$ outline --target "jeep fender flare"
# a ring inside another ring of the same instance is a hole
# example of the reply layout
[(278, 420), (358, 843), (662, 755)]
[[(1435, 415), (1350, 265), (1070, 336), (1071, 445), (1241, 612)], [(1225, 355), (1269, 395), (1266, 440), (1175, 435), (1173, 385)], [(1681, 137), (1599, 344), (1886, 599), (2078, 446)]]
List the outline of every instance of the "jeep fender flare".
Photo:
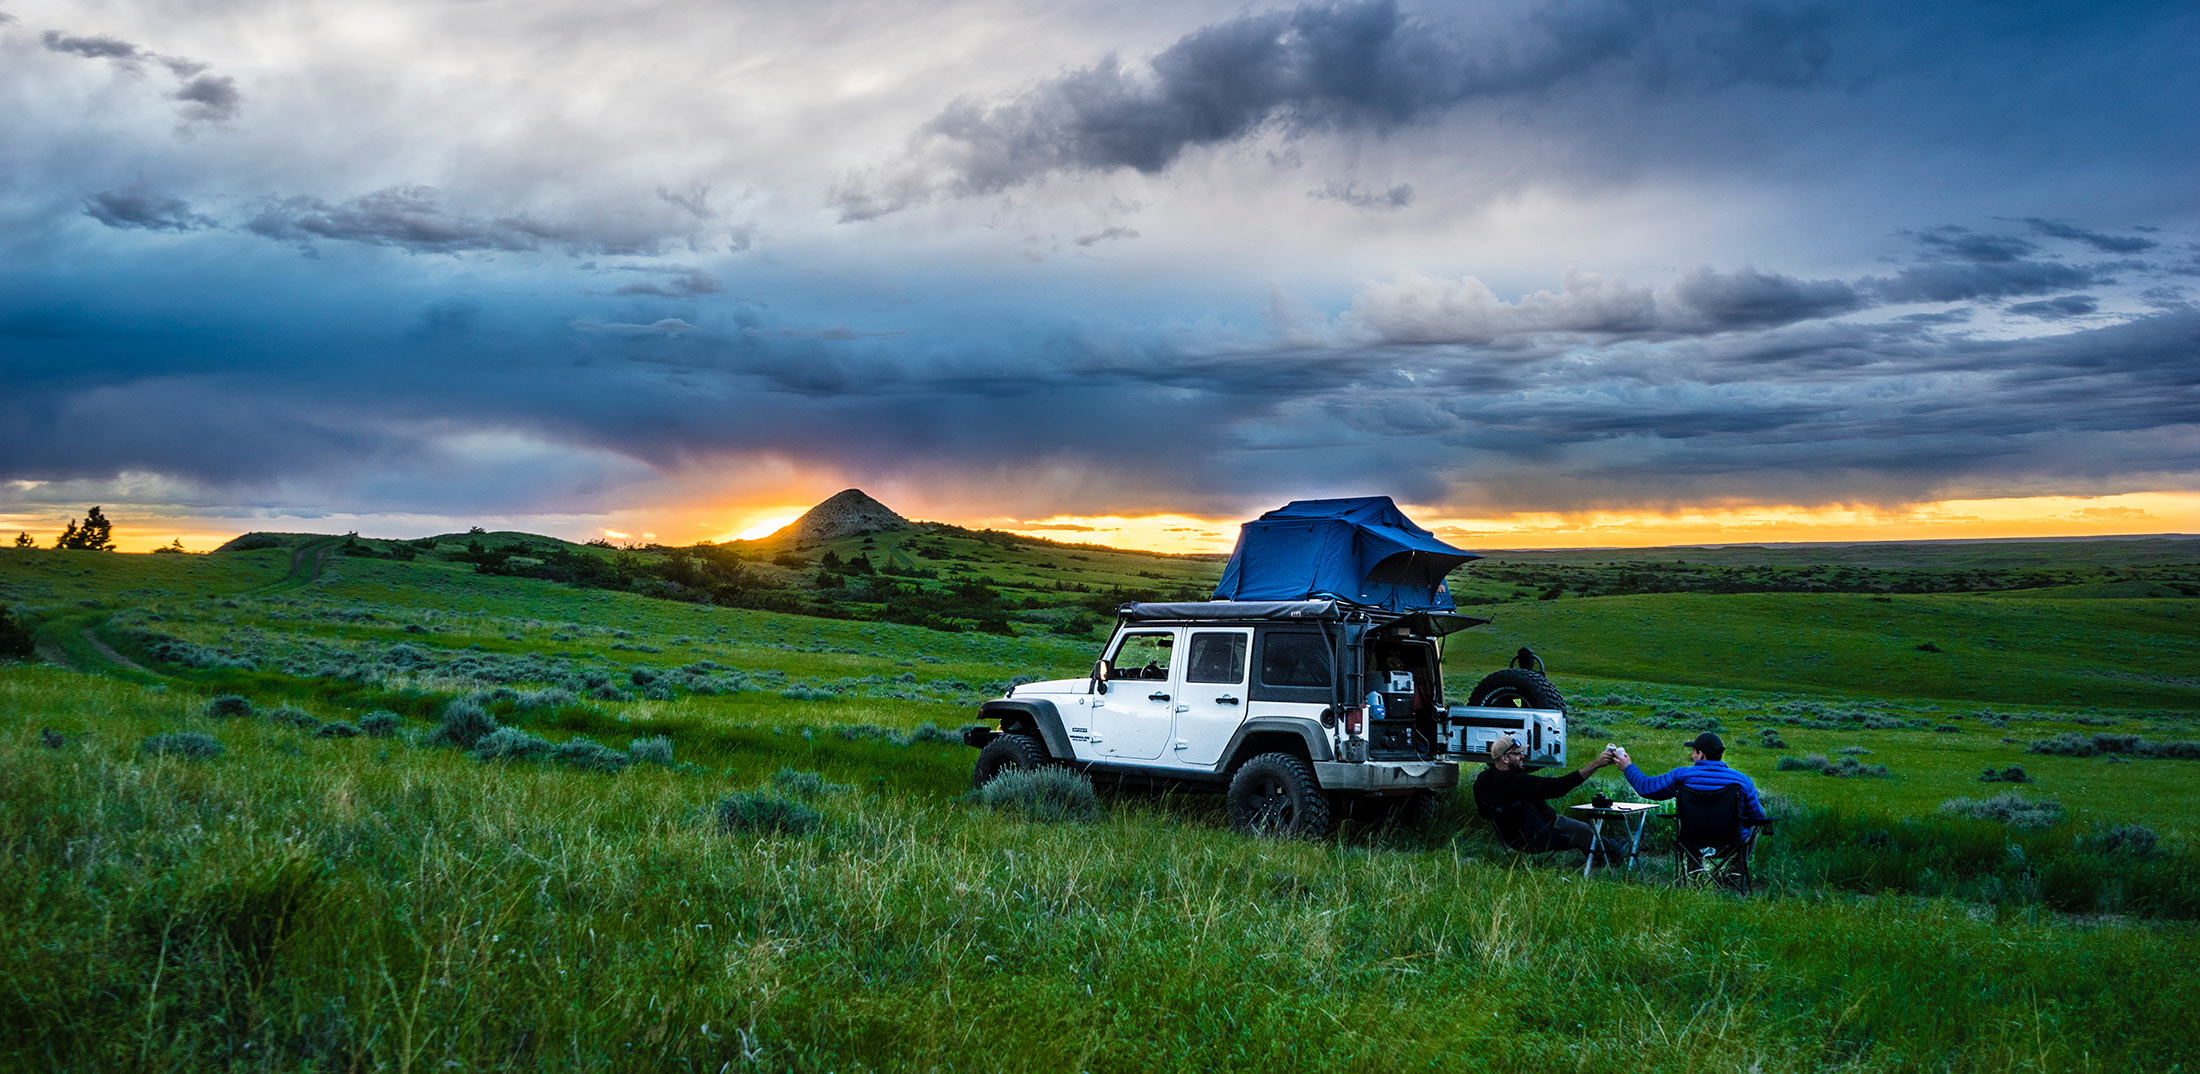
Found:
[(1262, 753), (1277, 751), (1276, 736), (1286, 736), (1297, 741), (1307, 761), (1324, 762), (1333, 759), (1330, 740), (1312, 720), (1272, 717), (1256, 717), (1245, 721), (1236, 730), (1222, 752), (1222, 760), (1214, 771), (1221, 773), (1230, 771), (1249, 757)]
[(1019, 732), (1039, 738), (1051, 756), (1062, 761), (1073, 760), (1074, 751), (1060, 715), (1053, 702), (1041, 699), (1028, 700), (997, 699), (982, 703), (980, 719), (999, 720), (1001, 732)]

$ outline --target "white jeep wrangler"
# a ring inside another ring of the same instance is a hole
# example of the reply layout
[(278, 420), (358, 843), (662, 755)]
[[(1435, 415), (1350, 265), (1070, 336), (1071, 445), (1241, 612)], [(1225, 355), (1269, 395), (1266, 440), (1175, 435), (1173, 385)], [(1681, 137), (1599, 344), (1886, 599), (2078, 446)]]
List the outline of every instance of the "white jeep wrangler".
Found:
[(1487, 760), (1487, 743), (1509, 733), (1528, 746), (1534, 766), (1566, 763), (1564, 702), (1526, 649), (1512, 667), (1484, 677), (1464, 704), (1446, 704), (1441, 675), (1444, 636), (1487, 621), (1445, 612), (1396, 612), (1335, 599), (1125, 604), (1116, 629), (1089, 676), (1021, 685), (981, 707), (982, 724), (965, 732), (966, 744), (980, 748), (973, 784), (981, 787), (1005, 769), (1062, 764), (1107, 780), (1226, 790), (1228, 817), (1249, 834), (1313, 837), (1329, 832), (1338, 813), (1355, 799), (1372, 798), (1409, 823), (1425, 823), (1458, 780), (1460, 763)]

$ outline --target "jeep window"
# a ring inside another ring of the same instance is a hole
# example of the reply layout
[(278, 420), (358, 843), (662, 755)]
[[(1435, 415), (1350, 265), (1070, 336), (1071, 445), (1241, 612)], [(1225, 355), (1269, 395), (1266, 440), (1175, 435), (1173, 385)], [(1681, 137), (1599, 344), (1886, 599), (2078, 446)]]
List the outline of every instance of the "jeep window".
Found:
[(1242, 632), (1194, 632), (1189, 640), (1189, 662), (1186, 678), (1188, 682), (1234, 684), (1243, 682), (1249, 636)]
[(1162, 632), (1158, 633), (1131, 633), (1124, 636), (1112, 662), (1111, 679), (1138, 679), (1167, 680), (1174, 634)]
[(1264, 685), (1302, 687), (1328, 687), (1331, 682), (1331, 654), (1327, 637), (1316, 633), (1289, 633), (1277, 632), (1266, 635), (1262, 649), (1261, 680)]

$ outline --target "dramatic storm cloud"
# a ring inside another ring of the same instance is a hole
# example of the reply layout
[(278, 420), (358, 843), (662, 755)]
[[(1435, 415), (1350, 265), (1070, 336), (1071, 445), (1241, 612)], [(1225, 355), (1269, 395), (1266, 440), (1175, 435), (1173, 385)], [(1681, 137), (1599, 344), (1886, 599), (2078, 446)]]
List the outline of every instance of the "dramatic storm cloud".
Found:
[(920, 516), (971, 519), (1157, 513), (1229, 518), (1298, 496), (1378, 492), (1451, 513), (1922, 502), (1948, 498), (2194, 490), (2200, 486), (2200, 208), (2188, 189), (2200, 166), (2200, 12), (2177, 2), (2063, 12), (2039, 6), (1519, 0), (1472, 6), (1370, 2), (859, 6), (303, 3), (270, 7), (29, 2), (0, 21), (0, 515), (33, 520), (90, 502), (182, 517), (504, 518), (587, 536), (593, 519), (809, 500), (857, 483)]

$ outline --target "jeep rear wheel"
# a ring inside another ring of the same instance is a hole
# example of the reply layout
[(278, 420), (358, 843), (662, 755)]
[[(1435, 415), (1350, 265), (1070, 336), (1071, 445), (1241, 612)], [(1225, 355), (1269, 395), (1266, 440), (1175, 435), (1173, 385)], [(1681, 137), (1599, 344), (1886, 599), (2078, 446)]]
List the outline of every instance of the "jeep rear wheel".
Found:
[(982, 748), (974, 767), (973, 788), (982, 788), (1003, 771), (1013, 769), (1035, 769), (1046, 763), (1048, 758), (1043, 746), (1036, 738), (1018, 733), (1002, 733)]
[(1479, 707), (1519, 708), (1564, 711), (1565, 703), (1559, 691), (1543, 674), (1532, 670), (1509, 668), (1494, 672), (1482, 679), (1469, 695), (1468, 705)]
[(1229, 784), (1226, 807), (1232, 824), (1242, 832), (1257, 837), (1316, 838), (1329, 832), (1332, 820), (1330, 806), (1306, 762), (1291, 753), (1269, 753), (1253, 757), (1240, 766)]

